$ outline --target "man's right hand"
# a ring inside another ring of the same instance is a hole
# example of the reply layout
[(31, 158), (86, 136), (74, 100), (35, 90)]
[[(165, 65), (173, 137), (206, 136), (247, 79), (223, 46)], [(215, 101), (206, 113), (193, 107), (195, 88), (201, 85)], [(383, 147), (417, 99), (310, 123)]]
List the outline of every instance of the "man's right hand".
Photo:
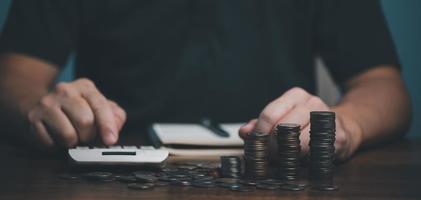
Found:
[(108, 99), (99, 91), (91, 80), (83, 78), (67, 83), (58, 83), (52, 91), (40, 99), (38, 103), (27, 111), (27, 120), (29, 121), (32, 131), (41, 146), (46, 147), (62, 146), (67, 147), (71, 147), (81, 143), (86, 143), (94, 139), (98, 134), (105, 145), (111, 145), (117, 142), (120, 131), (126, 120), (126, 113), (118, 104)]

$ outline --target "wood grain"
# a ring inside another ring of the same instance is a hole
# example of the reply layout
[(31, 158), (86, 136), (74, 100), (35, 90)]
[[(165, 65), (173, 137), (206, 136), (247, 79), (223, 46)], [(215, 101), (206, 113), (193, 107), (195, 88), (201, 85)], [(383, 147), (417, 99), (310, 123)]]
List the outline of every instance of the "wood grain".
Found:
[[(43, 155), (27, 149), (17, 148), (18, 144), (14, 144), (9, 141), (0, 141), (0, 199), (53, 199), (57, 200), (66, 199), (99, 199), (103, 200), (112, 199), (175, 199), (179, 200), (192, 199), (303, 199), (383, 199), (421, 199), (421, 140), (402, 139), (391, 144), (381, 146), (360, 152), (351, 160), (336, 167), (335, 182), (340, 186), (340, 190), (336, 192), (321, 192), (309, 190), (298, 192), (274, 191), (259, 191), (244, 193), (232, 192), (221, 188), (203, 189), (188, 187), (179, 187), (175, 186), (158, 188), (148, 191), (135, 191), (127, 189), (125, 184), (115, 183), (94, 184), (82, 181), (71, 182), (58, 179), (56, 175), (70, 170), (63, 152), (52, 155)], [(136, 143), (136, 136), (127, 136), (121, 141), (125, 143)], [(170, 162), (177, 159), (172, 158)]]

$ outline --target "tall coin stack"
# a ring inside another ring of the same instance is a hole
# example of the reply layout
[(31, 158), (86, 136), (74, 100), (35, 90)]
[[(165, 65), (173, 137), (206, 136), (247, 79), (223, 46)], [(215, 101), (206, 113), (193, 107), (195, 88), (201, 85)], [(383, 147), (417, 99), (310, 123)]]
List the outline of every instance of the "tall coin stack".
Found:
[(225, 178), (241, 178), (241, 161), (240, 157), (236, 156), (222, 156), (220, 157), (221, 161), (221, 176)]
[(244, 143), (244, 149), (245, 171), (245, 178), (250, 179), (264, 179), (267, 175), (267, 167), (268, 163), (267, 154), (267, 150), (269, 134), (267, 134), (256, 132), (251, 132), (246, 136)]
[(275, 129), (275, 133), (277, 138), (279, 159), (280, 159), (279, 165), (280, 169), (280, 179), (285, 180), (297, 180), (299, 173), (299, 157), (301, 149), (299, 136), (300, 134), (300, 125), (296, 124), (288, 123), (282, 123), (277, 125)]
[(310, 113), (310, 157), (309, 178), (312, 184), (313, 189), (328, 191), (326, 190), (338, 190), (337, 186), (333, 186), (333, 162), (335, 149), (334, 145), (335, 141), (335, 133), (336, 129), (335, 122), (335, 113), (326, 111), (315, 111)]

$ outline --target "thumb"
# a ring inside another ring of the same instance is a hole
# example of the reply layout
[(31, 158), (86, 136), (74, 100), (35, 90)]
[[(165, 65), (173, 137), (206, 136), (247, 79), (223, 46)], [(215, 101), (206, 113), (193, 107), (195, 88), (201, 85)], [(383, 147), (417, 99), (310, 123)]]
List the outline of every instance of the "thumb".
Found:
[(240, 127), (239, 131), (239, 135), (243, 140), (247, 135), (248, 133), (252, 132), (255, 128), (257, 121), (257, 119), (253, 119), (251, 120), (247, 123), (241, 127)]

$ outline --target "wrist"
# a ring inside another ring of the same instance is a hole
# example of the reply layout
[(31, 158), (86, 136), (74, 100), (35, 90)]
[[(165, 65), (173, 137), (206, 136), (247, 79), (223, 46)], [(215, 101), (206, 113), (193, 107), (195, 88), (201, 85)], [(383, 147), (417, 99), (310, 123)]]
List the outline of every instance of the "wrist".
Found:
[(350, 147), (352, 152), (354, 152), (362, 145), (363, 141), (363, 129), (356, 116), (354, 116), (352, 111), (351, 110), (344, 107), (335, 107), (331, 110), (335, 112), (337, 117), (337, 122), (341, 124), (340, 125), (345, 133), (350, 139)]

